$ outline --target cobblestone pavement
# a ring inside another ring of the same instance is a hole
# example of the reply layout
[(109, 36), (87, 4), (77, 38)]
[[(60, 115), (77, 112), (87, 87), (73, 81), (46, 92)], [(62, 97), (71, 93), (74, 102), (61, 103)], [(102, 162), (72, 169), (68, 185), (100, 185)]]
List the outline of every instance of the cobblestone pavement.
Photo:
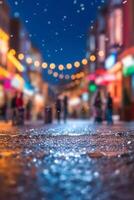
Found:
[(93, 125), (87, 121), (70, 121), (66, 124), (43, 126), (29, 126), (19, 128), (15, 127), (13, 128), (9, 125), (1, 125), (0, 132), (0, 200), (72, 200), (134, 200), (134, 135), (134, 123), (127, 124), (127, 123), (111, 126), (97, 126)]

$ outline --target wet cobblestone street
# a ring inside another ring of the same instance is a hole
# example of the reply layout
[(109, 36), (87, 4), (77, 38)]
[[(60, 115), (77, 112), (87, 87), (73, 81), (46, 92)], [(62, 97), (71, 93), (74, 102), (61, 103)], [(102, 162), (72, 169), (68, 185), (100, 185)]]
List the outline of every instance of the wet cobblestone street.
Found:
[(21, 128), (1, 128), (0, 141), (0, 200), (38, 200), (65, 200), (63, 199), (76, 200), (134, 200), (134, 188), (133, 190), (134, 180), (134, 124), (125, 124), (115, 125), (112, 127), (104, 125), (102, 126), (94, 126), (88, 122), (80, 121), (70, 121), (66, 124), (35, 127), (35, 128), (28, 126)]

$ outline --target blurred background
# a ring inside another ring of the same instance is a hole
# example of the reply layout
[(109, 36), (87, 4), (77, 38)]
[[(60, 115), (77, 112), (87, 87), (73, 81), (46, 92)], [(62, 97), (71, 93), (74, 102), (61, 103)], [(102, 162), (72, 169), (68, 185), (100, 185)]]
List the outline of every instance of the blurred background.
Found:
[[(77, 118), (88, 119), (93, 118), (93, 107), (95, 95), (98, 90), (101, 91), (101, 95), (104, 107), (106, 102), (106, 94), (110, 92), (113, 102), (113, 119), (116, 120), (130, 121), (134, 120), (134, 39), (134, 0), (116, 0), (102, 1), (93, 8), (95, 9), (94, 20), (90, 19), (90, 23), (84, 15), (84, 20), (87, 21), (88, 27), (84, 34), (85, 40), (84, 46), (85, 50), (81, 55), (79, 59), (67, 61), (65, 59), (55, 63), (55, 58), (48, 55), (48, 58), (44, 58), (42, 51), (39, 47), (35, 45), (26, 25), (28, 23), (28, 19), (25, 20), (19, 16), (19, 12), (15, 12), (12, 15), (12, 11), (19, 1), (14, 1), (14, 6), (10, 1), (2, 0), (0, 2), (0, 113), (1, 119), (10, 120), (14, 115), (16, 107), (22, 108), (23, 107), (25, 111), (24, 118), (26, 120), (35, 121), (44, 119), (47, 114), (51, 115), (51, 121), (55, 118), (56, 112), (55, 110), (57, 98), (67, 105), (68, 118)], [(30, 7), (31, 3), (25, 2), (29, 8), (29, 12), (31, 15)], [(81, 11), (85, 9), (84, 5), (81, 4)], [(63, 14), (63, 21), (66, 20), (67, 16)], [(69, 48), (78, 48), (71, 44)], [(67, 97), (67, 103), (64, 102), (64, 97)], [(51, 21), (47, 21), (47, 25), (51, 25)], [(77, 0), (72, 3), (77, 5)], [(40, 27), (42, 22), (39, 21)], [(32, 25), (36, 27), (36, 23)], [(42, 7), (47, 11), (47, 8)], [(38, 4), (42, 2), (39, 0)]]

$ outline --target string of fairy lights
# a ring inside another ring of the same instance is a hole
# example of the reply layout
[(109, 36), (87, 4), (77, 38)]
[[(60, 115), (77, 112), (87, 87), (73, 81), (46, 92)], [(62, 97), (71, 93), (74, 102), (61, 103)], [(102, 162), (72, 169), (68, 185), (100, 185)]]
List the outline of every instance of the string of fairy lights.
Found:
[[(37, 68), (41, 68), (40, 67), (43, 69), (48, 70), (48, 74), (53, 76), (54, 78), (58, 78), (62, 80), (62, 79), (69, 80), (78, 80), (84, 78), (85, 74), (83, 71), (71, 75), (67, 73), (68, 70), (72, 70), (73, 68), (78, 69), (80, 69), (81, 66), (87, 66), (89, 61), (91, 62), (95, 62), (96, 60), (96, 56), (94, 55), (90, 55), (89, 60), (85, 58), (84, 58), (80, 61), (76, 61), (72, 64), (73, 63), (68, 63), (65, 65), (62, 64), (58, 65), (57, 65), (54, 63), (41, 62), (38, 60), (33, 60), (32, 57), (26, 55), (22, 53), (20, 53), (17, 55), (16, 55), (16, 51), (13, 49), (12, 49), (8, 52), (13, 55), (17, 57), (17, 59), (21, 62), (25, 62), (29, 65), (33, 65)], [(66, 72), (65, 74), (63, 73)], [(58, 72), (57, 70), (58, 68)]]

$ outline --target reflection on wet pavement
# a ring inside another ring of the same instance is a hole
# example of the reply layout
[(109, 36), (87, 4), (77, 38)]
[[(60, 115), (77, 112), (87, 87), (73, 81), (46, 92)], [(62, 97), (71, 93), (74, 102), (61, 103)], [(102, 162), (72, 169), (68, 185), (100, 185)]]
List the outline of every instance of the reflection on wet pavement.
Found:
[(0, 134), (0, 200), (19, 200), (17, 199), (36, 200), (51, 200), (61, 200), (65, 199), (74, 200), (119, 200), (133, 200), (134, 194), (133, 186), (134, 182), (134, 154), (133, 156), (134, 143), (133, 124), (127, 124), (117, 125), (113, 127), (101, 126), (97, 127), (85, 122), (79, 121), (66, 124), (56, 125), (35, 128), (28, 127), (3, 129)]

